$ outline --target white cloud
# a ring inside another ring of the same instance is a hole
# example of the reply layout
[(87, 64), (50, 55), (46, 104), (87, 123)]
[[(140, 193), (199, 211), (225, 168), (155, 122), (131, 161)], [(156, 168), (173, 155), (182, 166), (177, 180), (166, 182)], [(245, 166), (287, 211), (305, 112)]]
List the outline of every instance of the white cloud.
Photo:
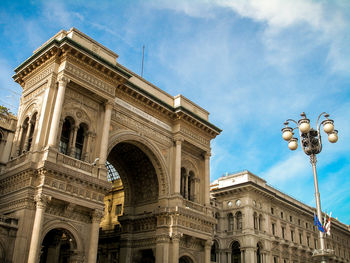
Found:
[(305, 154), (300, 151), (294, 153), (287, 158), (278, 163), (271, 167), (265, 172), (261, 176), (265, 178), (268, 182), (272, 182), (275, 184), (279, 184), (291, 182), (295, 180), (309, 176), (309, 171), (311, 170), (311, 166)]

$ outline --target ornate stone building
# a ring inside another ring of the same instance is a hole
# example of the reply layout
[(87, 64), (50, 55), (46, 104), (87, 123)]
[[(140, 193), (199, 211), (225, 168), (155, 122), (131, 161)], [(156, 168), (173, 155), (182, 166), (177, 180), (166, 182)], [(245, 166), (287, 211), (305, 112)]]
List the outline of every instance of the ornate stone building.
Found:
[[(214, 232), (214, 242), (211, 252), (211, 261), (223, 263), (248, 263), (252, 262), (263, 263), (303, 263), (312, 262), (312, 255), (315, 248), (319, 248), (318, 239), (318, 230), (314, 225), (313, 216), (316, 210), (287, 195), (268, 185), (265, 180), (247, 171), (231, 174), (220, 178), (211, 184), (211, 200), (217, 222)], [(334, 257), (328, 262), (350, 262), (350, 227), (332, 218), (331, 236), (326, 237), (326, 248), (334, 251)]]
[[(18, 115), (18, 122), (12, 139), (7, 137), (12, 146), (0, 174), (0, 210), (6, 229), (12, 229), (8, 236), (13, 237), (13, 247), (1, 241), (0, 256), (13, 263), (56, 262), (96, 262), (97, 257), (100, 221), (104, 214), (104, 198), (111, 189), (117, 193), (120, 186), (107, 181), (108, 171), (115, 171), (123, 183), (124, 206), (119, 210), (113, 203), (106, 205), (105, 212), (119, 215), (120, 228), (117, 243), (119, 262), (209, 262), (213, 227), (216, 221), (213, 217), (209, 194), (209, 176), (210, 142), (222, 131), (209, 122), (209, 113), (183, 96), (171, 96), (118, 63), (116, 54), (79, 31), (73, 28), (68, 31), (62, 30), (37, 49), (31, 56), (15, 69), (14, 79), (23, 89)], [(105, 217), (101, 225), (104, 230), (109, 230), (111, 217)]]
[[(207, 263), (211, 262), (230, 263), (280, 263), (311, 262), (311, 254), (317, 243), (317, 233), (313, 226), (313, 209), (267, 185), (264, 180), (248, 172), (231, 175), (219, 179), (211, 185), (211, 199), (209, 177), (210, 142), (222, 131), (209, 122), (209, 113), (183, 96), (171, 96), (118, 63), (118, 55), (72, 27), (69, 31), (60, 31), (40, 47), (15, 70), (14, 80), (23, 87), (17, 121), (11, 114), (0, 118), (0, 262), (10, 263), (80, 263), (84, 262), (153, 263)], [(327, 239), (327, 248), (335, 251), (333, 262), (350, 262), (349, 227), (334, 219), (331, 237)]]

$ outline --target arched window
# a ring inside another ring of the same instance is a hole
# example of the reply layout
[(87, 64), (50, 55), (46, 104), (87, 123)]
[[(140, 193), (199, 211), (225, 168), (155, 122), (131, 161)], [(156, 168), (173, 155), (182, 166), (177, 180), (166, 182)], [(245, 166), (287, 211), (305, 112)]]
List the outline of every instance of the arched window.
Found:
[(257, 255), (257, 263), (261, 263), (262, 262), (261, 259), (261, 250), (262, 248), (260, 244), (258, 242), (257, 244), (257, 253), (256, 251)]
[(239, 210), (236, 214), (237, 229), (238, 230), (242, 230), (242, 214)]
[(193, 171), (191, 171), (189, 172), (188, 183), (188, 200), (193, 201), (194, 201), (194, 179), (195, 177)]
[(29, 131), (27, 132), (29, 132), (28, 137), (26, 140), (26, 149), (24, 150), (29, 151), (32, 145), (33, 138), (35, 127), (37, 117), (37, 113), (35, 113), (32, 117), (30, 122), (29, 123), (29, 128), (28, 126)]
[(257, 214), (258, 213), (254, 212), (253, 217), (254, 225), (254, 229), (258, 229), (258, 219)]
[(239, 242), (235, 241), (232, 245), (231, 250), (232, 248), (231, 259), (231, 263), (241, 263), (241, 255), (240, 246)]
[(62, 127), (62, 130), (60, 138), (59, 147), (59, 152), (60, 152), (67, 155), (69, 152), (69, 144), (72, 131), (73, 124), (73, 120), (68, 117), (64, 120)]
[(29, 117), (27, 117), (24, 121), (22, 125), (22, 127), (20, 137), (19, 151), (19, 155), (21, 155), (25, 150), (25, 141), (29, 126)]
[(83, 149), (85, 138), (86, 133), (88, 130), (88, 128), (86, 124), (82, 123), (83, 124), (80, 124), (78, 129), (77, 132), (76, 140), (75, 145), (75, 158), (80, 160), (82, 159)]
[(187, 174), (186, 169), (182, 167), (181, 170), (181, 175), (180, 188), (180, 192), (183, 197), (186, 198), (186, 180)]
[(234, 219), (232, 213), (229, 213), (228, 216), (228, 231), (233, 231), (234, 221)]
[(211, 248), (211, 254), (210, 261), (213, 262), (217, 262), (217, 258), (219, 257), (217, 257), (218, 251), (218, 244), (216, 240), (215, 240)]

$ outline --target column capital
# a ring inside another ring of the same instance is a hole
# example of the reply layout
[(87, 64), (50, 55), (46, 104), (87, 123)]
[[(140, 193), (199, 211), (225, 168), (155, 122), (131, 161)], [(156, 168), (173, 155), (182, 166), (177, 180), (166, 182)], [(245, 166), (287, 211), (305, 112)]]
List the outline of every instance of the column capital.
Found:
[(68, 84), (69, 80), (66, 76), (62, 75), (57, 78), (58, 85), (62, 86), (66, 86)]
[(182, 236), (182, 234), (180, 233), (176, 233), (178, 234), (174, 234), (171, 236), (172, 242), (179, 242)]
[(156, 238), (157, 243), (168, 243), (170, 242), (170, 238), (169, 235), (165, 234), (161, 234), (163, 235), (157, 235)]
[(208, 160), (209, 158), (210, 160), (211, 154), (210, 152), (204, 152), (203, 157), (204, 155), (204, 159)]
[(111, 101), (109, 100), (104, 103), (106, 110), (109, 109), (111, 110), (113, 107), (115, 103), (113, 102), (115, 101)]
[(211, 248), (211, 246), (212, 246), (214, 242), (211, 240), (205, 240), (204, 245), (207, 249), (208, 247)]
[(100, 223), (101, 220), (104, 215), (103, 211), (98, 209), (94, 209), (96, 210), (93, 210), (91, 217), (92, 222), (95, 223)]
[(184, 137), (182, 135), (178, 134), (176, 134), (173, 139), (174, 141), (177, 145), (182, 143), (184, 141)]
[(36, 203), (36, 207), (38, 208), (45, 209), (47, 205), (51, 200), (51, 196), (46, 195), (41, 193), (40, 193), (36, 195), (35, 194), (34, 199)]

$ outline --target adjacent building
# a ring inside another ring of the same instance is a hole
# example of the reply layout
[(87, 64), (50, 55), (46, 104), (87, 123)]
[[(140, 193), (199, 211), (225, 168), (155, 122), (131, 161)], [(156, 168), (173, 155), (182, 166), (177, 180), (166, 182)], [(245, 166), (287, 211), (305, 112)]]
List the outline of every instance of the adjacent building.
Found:
[[(211, 200), (217, 224), (214, 230), (214, 244), (212, 248), (211, 262), (230, 263), (256, 262), (261, 263), (298, 263), (313, 262), (312, 256), (315, 249), (319, 249), (319, 231), (315, 226), (313, 217), (316, 210), (268, 185), (266, 181), (248, 171), (231, 174), (218, 178), (211, 185)], [(342, 223), (332, 217), (331, 235), (326, 237), (326, 248), (333, 251), (334, 257), (328, 262), (350, 262), (350, 231), (349, 226)]]

